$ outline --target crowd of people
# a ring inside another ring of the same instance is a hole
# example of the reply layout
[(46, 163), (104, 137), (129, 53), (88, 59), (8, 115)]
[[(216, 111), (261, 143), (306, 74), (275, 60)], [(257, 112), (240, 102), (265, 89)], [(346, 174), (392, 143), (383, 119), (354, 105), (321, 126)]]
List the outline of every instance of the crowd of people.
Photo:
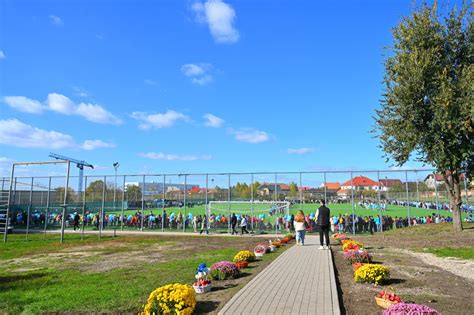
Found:
[[(102, 228), (122, 226), (139, 229), (143, 228), (152, 229), (175, 229), (192, 228), (195, 232), (213, 230), (231, 229), (233, 234), (237, 232), (236, 227), (242, 228), (243, 223), (247, 232), (247, 227), (252, 230), (265, 231), (272, 230), (278, 232), (295, 231), (294, 222), (294, 215), (286, 215), (280, 211), (271, 211), (267, 214), (249, 215), (242, 215), (233, 213), (229, 216), (225, 210), (221, 213), (212, 213), (208, 215), (198, 215), (194, 216), (190, 213), (184, 216), (181, 212), (168, 214), (166, 210), (155, 214), (152, 210), (144, 214), (140, 210), (136, 210), (134, 214), (129, 213), (124, 215), (113, 213), (102, 212), (102, 219), (100, 211), (86, 211), (84, 216), (75, 212), (66, 214), (66, 227), (78, 228), (83, 226), (88, 227)], [(387, 200), (379, 204), (375, 201), (365, 200), (358, 203), (358, 207), (374, 210), (374, 215), (367, 216), (347, 214), (332, 215), (330, 219), (330, 227), (333, 232), (362, 233), (371, 233), (423, 224), (451, 222), (452, 217), (438, 214), (433, 212), (429, 215), (417, 217), (401, 217), (389, 215), (386, 210), (388, 204), (402, 206), (408, 206), (405, 200)], [(30, 216), (29, 226), (61, 226), (62, 216), (60, 209), (47, 214), (35, 209)], [(27, 224), (27, 211), (18, 211), (10, 220), (11, 224), (21, 226)], [(310, 232), (317, 232), (316, 216), (312, 213), (305, 215), (306, 230)], [(409, 202), (410, 207), (436, 210), (436, 204), (429, 202)], [(448, 210), (450, 205), (438, 203), (438, 210)], [(474, 222), (471, 213), (465, 218), (465, 222)]]

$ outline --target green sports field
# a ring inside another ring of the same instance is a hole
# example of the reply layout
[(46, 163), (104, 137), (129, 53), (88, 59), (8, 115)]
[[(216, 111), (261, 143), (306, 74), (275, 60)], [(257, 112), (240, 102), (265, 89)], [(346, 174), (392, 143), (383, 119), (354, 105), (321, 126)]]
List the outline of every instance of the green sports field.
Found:
[[(204, 204), (199, 206), (187, 207), (186, 209), (177, 207), (165, 208), (168, 215), (172, 213), (179, 214), (179, 213), (188, 215), (190, 212), (193, 216), (198, 215), (203, 215), (205, 212)], [(383, 215), (389, 215), (393, 217), (404, 217), (408, 216), (408, 208), (406, 207), (394, 205), (387, 205), (387, 209), (383, 211)], [(343, 215), (352, 213), (352, 204), (328, 204), (332, 214), (338, 215), (341, 214)], [(304, 204), (290, 206), (290, 215), (295, 213), (300, 209), (304, 210), (304, 214), (315, 213), (320, 204)], [(251, 205), (247, 203), (238, 204), (234, 203), (230, 205), (230, 212), (238, 214), (251, 214)], [(425, 209), (410, 207), (410, 216), (426, 216), (437, 212), (433, 209)], [(379, 211), (367, 209), (361, 207), (355, 204), (354, 214), (365, 216), (376, 215), (380, 213)], [(254, 204), (254, 215), (264, 214), (268, 216), (268, 210), (271, 206), (270, 205)], [(214, 209), (213, 213), (217, 214), (226, 215), (228, 212), (228, 205), (224, 203), (222, 204), (213, 204)], [(162, 208), (151, 208), (145, 210), (145, 214), (149, 214), (151, 211), (155, 214), (159, 214), (162, 212)], [(439, 210), (440, 215), (445, 216), (451, 216), (451, 213), (445, 210)], [(125, 215), (134, 214), (137, 210), (126, 210)], [(113, 213), (120, 214), (120, 211), (107, 211), (107, 213)]]

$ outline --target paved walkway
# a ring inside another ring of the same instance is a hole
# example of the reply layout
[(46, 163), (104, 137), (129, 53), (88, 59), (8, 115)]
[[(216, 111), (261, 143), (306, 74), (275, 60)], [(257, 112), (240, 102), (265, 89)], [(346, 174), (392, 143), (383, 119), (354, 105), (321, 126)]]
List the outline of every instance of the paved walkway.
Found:
[(224, 307), (218, 314), (340, 314), (339, 304), (331, 251), (327, 250), (319, 250), (319, 237), (309, 236), (306, 240), (305, 246), (294, 246), (286, 251), (275, 260), (237, 293)]

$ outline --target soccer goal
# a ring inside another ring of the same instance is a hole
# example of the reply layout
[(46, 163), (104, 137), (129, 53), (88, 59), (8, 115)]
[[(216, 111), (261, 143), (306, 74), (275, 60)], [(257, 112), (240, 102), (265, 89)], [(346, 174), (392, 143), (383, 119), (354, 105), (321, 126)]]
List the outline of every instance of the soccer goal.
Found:
[(220, 229), (230, 229), (230, 224), (229, 219), (233, 212), (240, 219), (241, 216), (246, 216), (250, 217), (249, 226), (252, 230), (256, 229), (260, 231), (274, 230), (279, 231), (284, 228), (281, 224), (282, 220), (283, 219), (289, 216), (290, 202), (286, 201), (210, 201), (207, 206), (206, 212), (211, 222), (211, 228)]

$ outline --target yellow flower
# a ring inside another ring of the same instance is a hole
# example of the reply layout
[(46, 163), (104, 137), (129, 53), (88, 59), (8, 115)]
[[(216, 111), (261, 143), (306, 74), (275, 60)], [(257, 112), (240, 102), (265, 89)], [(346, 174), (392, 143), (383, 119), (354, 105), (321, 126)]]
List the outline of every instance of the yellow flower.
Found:
[(173, 284), (169, 284), (156, 289), (150, 295), (145, 306), (140, 314), (143, 315), (149, 315), (157, 313), (168, 314), (174, 313), (179, 314), (192, 314), (196, 305), (196, 299), (194, 290), (188, 285), (175, 283)]
[(243, 250), (245, 251), (239, 251), (235, 256), (233, 260), (234, 262), (241, 261), (246, 261), (250, 262), (255, 261), (256, 257), (254, 253), (248, 250)]
[(389, 279), (390, 272), (388, 268), (382, 265), (378, 264), (365, 264), (357, 269), (354, 273), (354, 280), (357, 282), (364, 282), (373, 283), (376, 285), (381, 283)]

